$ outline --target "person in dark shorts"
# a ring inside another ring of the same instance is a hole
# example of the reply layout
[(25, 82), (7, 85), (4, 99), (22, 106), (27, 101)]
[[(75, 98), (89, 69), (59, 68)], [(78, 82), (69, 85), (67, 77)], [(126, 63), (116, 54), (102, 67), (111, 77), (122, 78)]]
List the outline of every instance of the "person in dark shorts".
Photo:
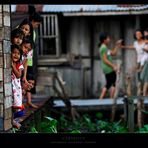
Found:
[(115, 48), (111, 50), (111, 49), (108, 48), (108, 44), (110, 43), (110, 38), (108, 34), (103, 33), (101, 34), (100, 35), (100, 40), (99, 49), (101, 60), (101, 67), (103, 71), (104, 75), (105, 73), (106, 84), (103, 88), (100, 96), (100, 99), (103, 99), (108, 91), (111, 87), (110, 98), (113, 98), (115, 93), (116, 76), (116, 71), (118, 70), (118, 66), (117, 65), (113, 63), (112, 56), (116, 55), (119, 48), (121, 48), (122, 40), (117, 41), (116, 44)]

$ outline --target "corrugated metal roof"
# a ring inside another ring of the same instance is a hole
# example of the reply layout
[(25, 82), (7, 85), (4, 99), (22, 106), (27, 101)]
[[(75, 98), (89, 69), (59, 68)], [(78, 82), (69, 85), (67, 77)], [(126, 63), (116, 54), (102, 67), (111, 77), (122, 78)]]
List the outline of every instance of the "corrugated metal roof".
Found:
[(101, 8), (102, 10), (106, 10), (111, 8), (112, 6), (112, 9), (115, 9), (116, 5), (109, 5), (111, 6), (107, 5), (109, 6), (105, 5), (99, 5), (101, 6), (97, 5), (45, 5), (43, 8), (43, 12), (83, 12), (81, 11), (85, 12), (96, 11), (100, 9)]
[[(148, 5), (134, 5), (130, 4), (128, 5), (43, 5), (42, 10), (42, 12), (64, 12), (62, 13), (67, 12), (100, 12), (98, 11), (102, 12), (111, 11), (111, 12), (113, 11), (117, 12), (115, 11), (139, 11), (148, 9)], [(11, 11), (13, 12), (17, 11), (16, 9), (16, 5), (11, 5)]]
[(104, 11), (127, 11), (131, 10), (129, 11), (134, 10), (136, 11), (141, 10), (148, 9), (148, 5), (144, 5), (134, 6), (130, 5), (132, 6), (126, 6), (110, 5), (44, 5), (43, 10), (43, 12), (89, 12)]

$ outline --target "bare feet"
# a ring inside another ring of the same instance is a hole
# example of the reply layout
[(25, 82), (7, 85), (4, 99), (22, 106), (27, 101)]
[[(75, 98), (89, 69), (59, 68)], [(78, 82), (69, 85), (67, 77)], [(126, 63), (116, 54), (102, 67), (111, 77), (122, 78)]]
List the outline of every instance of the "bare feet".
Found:
[(13, 118), (12, 124), (15, 128), (20, 129), (21, 125), (19, 122), (14, 119)]

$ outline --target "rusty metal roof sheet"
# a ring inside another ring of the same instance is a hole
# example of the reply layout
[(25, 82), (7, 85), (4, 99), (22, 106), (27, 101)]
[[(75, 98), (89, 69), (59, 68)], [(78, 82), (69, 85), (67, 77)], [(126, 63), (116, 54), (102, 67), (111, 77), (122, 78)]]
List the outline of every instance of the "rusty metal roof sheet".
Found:
[[(109, 11), (113, 12), (114, 10), (114, 12), (123, 11), (139, 11), (148, 9), (148, 5), (139, 5), (128, 4), (124, 5), (42, 5), (41, 9), (37, 11), (46, 12), (64, 12), (62, 13), (67, 12), (72, 12), (70, 13), (77, 12), (105, 12)], [(23, 6), (25, 5), (21, 5), (18, 7), (15, 6), (17, 5), (11, 5), (11, 11), (13, 12), (17, 12), (15, 11), (19, 12), (19, 11), (21, 12), (26, 11), (27, 13), (28, 8), (26, 7)], [(36, 8), (39, 6), (35, 5)], [(25, 10), (23, 9), (26, 8)], [(22, 6), (22, 10), (21, 8)]]

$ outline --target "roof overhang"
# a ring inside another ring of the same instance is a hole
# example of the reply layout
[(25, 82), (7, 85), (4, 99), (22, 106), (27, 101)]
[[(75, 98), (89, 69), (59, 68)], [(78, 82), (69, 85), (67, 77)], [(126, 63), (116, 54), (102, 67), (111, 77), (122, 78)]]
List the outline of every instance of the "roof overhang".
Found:
[(113, 15), (111, 16), (116, 15), (141, 15), (148, 14), (148, 10), (139, 11), (135, 11), (131, 10), (133, 11), (123, 11), (125, 12), (121, 11), (116, 11), (118, 12), (113, 11), (109, 11), (101, 12), (103, 11), (99, 12), (72, 12), (74, 13), (70, 12), (64, 12), (63, 15), (66, 16), (109, 16)]

